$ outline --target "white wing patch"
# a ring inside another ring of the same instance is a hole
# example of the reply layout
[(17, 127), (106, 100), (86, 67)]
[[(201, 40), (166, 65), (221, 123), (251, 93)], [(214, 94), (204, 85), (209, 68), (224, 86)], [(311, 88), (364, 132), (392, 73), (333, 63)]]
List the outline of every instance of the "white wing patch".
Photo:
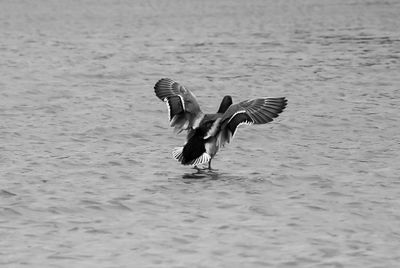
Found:
[(166, 103), (168, 111), (168, 120), (171, 121), (171, 116), (170, 118), (171, 111), (170, 104), (169, 106), (168, 100), (169, 99), (165, 98), (162, 100)]
[(255, 124), (253, 122), (245, 121), (246, 122), (239, 123), (237, 126), (235, 131), (232, 135), (230, 139), (232, 140), (234, 138), (237, 131), (239, 127), (239, 126), (244, 125), (251, 125)]
[(239, 123), (237, 127), (241, 126), (242, 125), (253, 125), (254, 123), (249, 121), (246, 121)]
[(183, 106), (183, 111), (186, 111), (185, 103), (183, 97), (180, 95), (178, 95), (181, 100), (182, 108)]

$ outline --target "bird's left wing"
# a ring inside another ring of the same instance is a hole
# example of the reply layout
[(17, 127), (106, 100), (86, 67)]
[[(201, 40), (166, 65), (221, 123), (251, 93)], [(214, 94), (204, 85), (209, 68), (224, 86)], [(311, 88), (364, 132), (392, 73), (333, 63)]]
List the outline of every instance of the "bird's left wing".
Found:
[(154, 88), (156, 96), (162, 100), (167, 104), (169, 115), (170, 125), (178, 132), (191, 129), (195, 127), (195, 125), (199, 123), (204, 115), (202, 112), (194, 94), (188, 89), (181, 85), (177, 82), (171, 79), (167, 78), (162, 78), (155, 84)]
[(230, 106), (227, 111), (223, 115), (220, 124), (220, 131), (218, 137), (218, 146), (224, 146), (225, 143), (229, 143), (236, 131), (238, 126), (245, 124), (264, 124), (270, 122), (280, 114), (285, 108), (287, 104), (287, 99), (283, 97), (281, 98), (261, 98), (243, 101), (239, 103)]

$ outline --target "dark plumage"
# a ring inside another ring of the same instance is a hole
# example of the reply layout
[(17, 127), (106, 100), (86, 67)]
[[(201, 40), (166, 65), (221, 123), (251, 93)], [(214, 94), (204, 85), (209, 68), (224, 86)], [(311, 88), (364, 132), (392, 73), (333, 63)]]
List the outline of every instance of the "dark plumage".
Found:
[(229, 107), (233, 103), (232, 98), (231, 96), (225, 96), (221, 102), (220, 106), (217, 112), (218, 113), (222, 113), (226, 112), (226, 111)]
[(219, 149), (231, 141), (238, 127), (243, 124), (262, 124), (270, 122), (280, 114), (285, 108), (287, 104), (286, 98), (261, 98), (243, 101), (233, 105), (231, 96), (225, 96), (222, 101), (216, 114), (204, 114), (201, 110), (196, 98), (192, 92), (173, 80), (168, 78), (163, 78), (158, 81), (154, 87), (156, 96), (166, 102), (169, 112), (170, 125), (175, 128), (178, 133), (184, 130), (188, 130), (187, 141), (183, 147), (173, 149), (173, 156), (184, 165), (197, 165), (208, 163), (211, 170), (211, 161)]

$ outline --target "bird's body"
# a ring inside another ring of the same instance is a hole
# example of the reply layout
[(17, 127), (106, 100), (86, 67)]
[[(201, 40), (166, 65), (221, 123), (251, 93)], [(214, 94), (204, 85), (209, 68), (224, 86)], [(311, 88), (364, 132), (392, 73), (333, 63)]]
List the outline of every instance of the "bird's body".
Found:
[(215, 155), (219, 148), (217, 145), (217, 139), (216, 134), (218, 130), (218, 122), (222, 119), (222, 114), (205, 114), (198, 127), (188, 131), (187, 141), (183, 147), (176, 148), (173, 152), (174, 157), (179, 160), (183, 164), (189, 164), (196, 165), (201, 164), (205, 162), (209, 162), (209, 168), (211, 165), (211, 160)]
[(184, 130), (188, 130), (186, 145), (174, 149), (172, 155), (180, 162), (184, 165), (192, 165), (197, 166), (206, 163), (211, 170), (211, 161), (220, 148), (230, 142), (236, 131), (238, 126), (245, 124), (263, 124), (271, 121), (281, 113), (286, 106), (287, 102), (286, 98), (262, 98), (243, 101), (233, 105), (231, 96), (225, 96), (222, 101), (216, 114), (204, 114), (201, 110), (195, 97), (192, 92), (171, 79), (167, 78), (163, 78), (157, 82), (154, 88), (157, 96), (167, 104), (169, 112), (170, 124), (178, 133)]

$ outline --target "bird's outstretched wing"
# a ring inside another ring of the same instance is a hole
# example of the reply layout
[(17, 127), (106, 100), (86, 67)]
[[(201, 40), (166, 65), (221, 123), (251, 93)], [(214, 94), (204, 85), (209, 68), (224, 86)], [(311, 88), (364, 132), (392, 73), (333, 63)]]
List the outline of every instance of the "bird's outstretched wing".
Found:
[(154, 88), (156, 96), (162, 100), (167, 104), (169, 114), (170, 126), (174, 127), (177, 132), (184, 130), (192, 129), (195, 125), (199, 123), (204, 115), (202, 112), (194, 94), (188, 89), (171, 79), (167, 78), (162, 78), (155, 84)]
[(280, 114), (285, 108), (287, 104), (287, 99), (283, 97), (281, 98), (261, 98), (243, 101), (239, 103), (230, 106), (227, 111), (223, 114), (220, 125), (220, 131), (218, 137), (218, 146), (224, 146), (225, 144), (230, 142), (236, 131), (238, 126), (245, 124), (264, 124), (270, 122)]

